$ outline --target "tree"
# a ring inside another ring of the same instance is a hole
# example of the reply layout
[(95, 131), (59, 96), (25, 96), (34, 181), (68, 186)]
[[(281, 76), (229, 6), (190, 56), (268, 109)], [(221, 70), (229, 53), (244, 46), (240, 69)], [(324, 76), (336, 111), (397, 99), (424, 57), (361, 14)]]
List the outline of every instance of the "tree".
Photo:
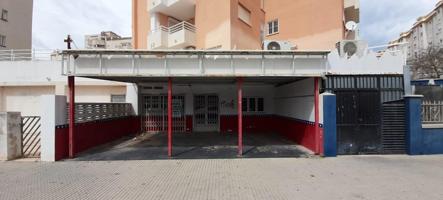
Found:
[(409, 63), (415, 79), (436, 78), (434, 79), (441, 78), (443, 75), (443, 47), (431, 46), (429, 48), (422, 52), (414, 58), (410, 59)]

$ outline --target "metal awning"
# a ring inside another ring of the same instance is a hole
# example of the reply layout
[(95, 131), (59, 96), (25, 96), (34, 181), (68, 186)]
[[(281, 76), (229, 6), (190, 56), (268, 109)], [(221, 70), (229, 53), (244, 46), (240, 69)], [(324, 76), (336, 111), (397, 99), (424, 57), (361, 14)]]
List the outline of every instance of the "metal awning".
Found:
[(72, 76), (96, 78), (110, 80), (108, 79), (150, 78), (173, 77), (320, 77), (325, 75), (328, 70), (328, 57), (329, 51), (284, 51), (234, 50), (230, 51), (182, 50), (155, 50), (151, 51), (143, 50), (64, 50), (61, 55), (63, 60), (62, 69), (63, 75)]

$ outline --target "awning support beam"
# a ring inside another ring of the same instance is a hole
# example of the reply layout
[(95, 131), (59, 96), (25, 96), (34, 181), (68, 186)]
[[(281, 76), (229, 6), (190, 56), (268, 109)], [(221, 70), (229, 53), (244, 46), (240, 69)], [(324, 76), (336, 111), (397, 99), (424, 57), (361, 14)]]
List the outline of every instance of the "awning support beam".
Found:
[(74, 148), (75, 144), (74, 140), (75, 142), (75, 77), (73, 76), (68, 76), (69, 99), (69, 158), (74, 158), (75, 156), (75, 150)]
[(319, 104), (319, 82), (320, 78), (316, 77), (315, 79), (314, 77), (314, 93), (315, 117), (315, 126), (314, 130), (315, 134), (315, 152), (317, 155), (321, 154), (321, 144), (322, 144), (321, 140), (322, 140), (320, 131), (320, 127)]
[(240, 158), (243, 154), (243, 114), (242, 107), (243, 91), (243, 78), (239, 77), (240, 78), (237, 78), (238, 89), (237, 93), (238, 91), (238, 156), (240, 156)]
[(172, 123), (173, 125), (172, 120), (172, 77), (168, 78), (168, 107), (167, 105), (168, 111), (168, 157), (171, 158), (172, 156)]

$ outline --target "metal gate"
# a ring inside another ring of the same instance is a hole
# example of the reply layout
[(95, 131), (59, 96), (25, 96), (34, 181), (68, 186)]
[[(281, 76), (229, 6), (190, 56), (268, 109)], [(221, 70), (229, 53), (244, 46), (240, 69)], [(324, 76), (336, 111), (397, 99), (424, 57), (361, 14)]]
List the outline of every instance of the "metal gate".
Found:
[(41, 119), (39, 116), (23, 116), (21, 125), (22, 131), (22, 149), (23, 157), (26, 158), (39, 158), (41, 153)]
[(405, 135), (406, 137), (405, 114), (405, 104), (403, 100), (399, 101), (389, 102), (383, 104), (383, 109), (382, 132), (382, 145), (384, 153), (393, 154), (406, 154), (406, 140)]
[[(388, 141), (392, 134), (388, 131), (392, 129), (388, 126), (383, 126), (385, 120), (390, 120), (390, 114), (386, 109), (389, 109), (388, 103), (402, 99), (404, 94), (403, 80), (403, 76), (329, 76), (325, 84), (325, 89), (336, 94), (337, 98), (337, 147), (338, 153), (342, 155), (357, 154), (372, 154), (393, 153), (392, 149), (396, 149), (396, 144)], [(399, 132), (395, 134), (406, 134)]]
[[(167, 95), (147, 95), (143, 97), (144, 103), (143, 125), (146, 132), (166, 132), (168, 127), (167, 102)], [(173, 96), (172, 100), (173, 122), (173, 132), (185, 132), (186, 130), (185, 104), (185, 96)]]
[(219, 127), (219, 99), (217, 95), (196, 95), (194, 98), (194, 114), (195, 128), (193, 128), (197, 131), (218, 131)]

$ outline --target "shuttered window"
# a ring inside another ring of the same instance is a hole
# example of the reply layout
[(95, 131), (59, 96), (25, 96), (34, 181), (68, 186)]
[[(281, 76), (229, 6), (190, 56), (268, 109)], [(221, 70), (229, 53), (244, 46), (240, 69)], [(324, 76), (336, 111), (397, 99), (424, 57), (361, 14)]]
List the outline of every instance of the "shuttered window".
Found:
[(239, 19), (246, 23), (246, 24), (251, 25), (251, 12), (245, 8), (245, 7), (240, 4), (238, 6), (238, 15)]

